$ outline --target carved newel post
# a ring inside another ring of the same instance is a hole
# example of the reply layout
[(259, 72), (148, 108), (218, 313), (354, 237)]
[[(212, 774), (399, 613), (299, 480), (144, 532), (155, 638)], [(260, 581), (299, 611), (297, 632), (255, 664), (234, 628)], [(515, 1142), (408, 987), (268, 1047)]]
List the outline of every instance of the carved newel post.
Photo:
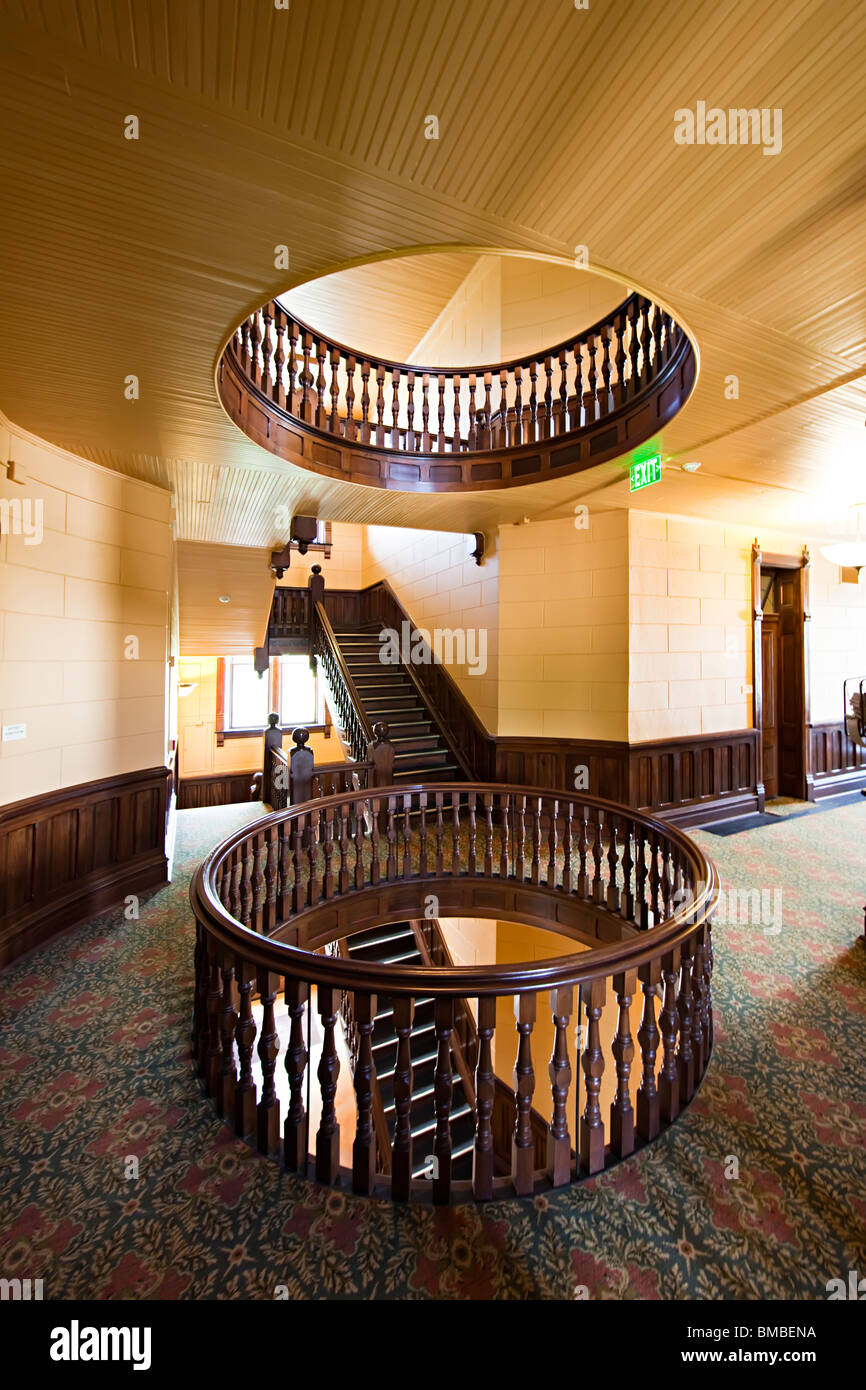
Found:
[(314, 767), (314, 755), (311, 749), (306, 747), (310, 736), (308, 728), (300, 727), (292, 730), (292, 738), (295, 745), (290, 754), (290, 805), (297, 805), (311, 799), (312, 791), (312, 778)]
[(282, 731), (279, 727), (279, 717), (277, 713), (269, 713), (268, 718), (268, 727), (264, 736), (264, 758), (262, 799), (273, 807), (273, 770), (272, 749), (282, 747)]

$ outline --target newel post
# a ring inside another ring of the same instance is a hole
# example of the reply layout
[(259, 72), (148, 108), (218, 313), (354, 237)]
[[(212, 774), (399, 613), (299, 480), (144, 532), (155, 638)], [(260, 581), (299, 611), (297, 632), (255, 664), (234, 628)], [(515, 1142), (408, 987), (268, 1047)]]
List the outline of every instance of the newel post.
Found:
[(289, 763), (289, 804), (297, 805), (312, 799), (312, 779), (314, 768), (314, 755), (312, 750), (306, 747), (310, 734), (308, 728), (300, 727), (292, 730), (292, 738), (295, 746), (291, 751)]
[(272, 749), (282, 747), (282, 731), (279, 727), (279, 715), (271, 712), (268, 716), (268, 727), (264, 736), (264, 757), (261, 800), (273, 806), (273, 789), (272, 780), (273, 770)]
[(390, 742), (388, 724), (378, 721), (373, 727), (374, 740), (367, 745), (367, 759), (373, 764), (371, 778), (372, 786), (392, 786), (395, 752), (394, 745)]
[(314, 619), (316, 604), (320, 603), (324, 604), (325, 582), (322, 573), (322, 567), (318, 564), (314, 564), (311, 569), (308, 585), (309, 597), (309, 612), (308, 617), (309, 627), (308, 638), (310, 667), (315, 670), (314, 634), (315, 628)]

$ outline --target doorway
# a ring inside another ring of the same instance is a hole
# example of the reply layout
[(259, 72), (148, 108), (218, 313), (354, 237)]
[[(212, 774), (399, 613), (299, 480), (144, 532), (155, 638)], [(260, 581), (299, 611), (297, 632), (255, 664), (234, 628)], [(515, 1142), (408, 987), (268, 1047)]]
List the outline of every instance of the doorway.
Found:
[(760, 731), (760, 770), (764, 798), (789, 797), (800, 800), (810, 800), (811, 783), (809, 749), (808, 653), (808, 554), (799, 559), (763, 555), (757, 552), (755, 570), (755, 725)]

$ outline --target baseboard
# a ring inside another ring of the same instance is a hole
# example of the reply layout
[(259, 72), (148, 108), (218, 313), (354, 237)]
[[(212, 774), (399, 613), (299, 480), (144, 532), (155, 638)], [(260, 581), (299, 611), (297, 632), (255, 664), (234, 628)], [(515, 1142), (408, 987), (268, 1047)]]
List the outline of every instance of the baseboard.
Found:
[(740, 795), (723, 797), (702, 803), (695, 803), (667, 810), (663, 809), (644, 808), (646, 813), (680, 828), (695, 828), (720, 821), (751, 814), (759, 810), (759, 800), (756, 793), (749, 792)]
[(850, 770), (841, 770), (837, 772), (815, 777), (813, 785), (814, 797), (816, 801), (835, 796), (848, 792), (866, 788), (866, 768)]
[(157, 852), (114, 868), (110, 871), (77, 882), (63, 895), (30, 910), (23, 910), (0, 923), (0, 968), (37, 947), (46, 941), (120, 903), (130, 895), (138, 895), (164, 885), (168, 880), (168, 867), (164, 852)]

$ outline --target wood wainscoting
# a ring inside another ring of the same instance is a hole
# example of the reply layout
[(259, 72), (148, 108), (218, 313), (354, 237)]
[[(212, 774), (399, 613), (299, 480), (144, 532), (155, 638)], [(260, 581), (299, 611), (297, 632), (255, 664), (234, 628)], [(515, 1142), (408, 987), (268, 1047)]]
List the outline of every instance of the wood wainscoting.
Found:
[(261, 767), (248, 771), (215, 773), (190, 777), (180, 777), (177, 806), (181, 810), (220, 806), (252, 800), (251, 789), (256, 778), (261, 779), (262, 771)]
[(693, 825), (749, 813), (758, 809), (757, 773), (758, 731), (740, 730), (727, 733), (678, 738), (638, 744), (606, 741), (496, 737), (494, 765), (496, 781), (574, 791), (584, 788), (591, 794), (653, 814), (680, 825)]
[(70, 787), (11, 804), (0, 810), (0, 967), (69, 926), (126, 898), (167, 882), (166, 821), (172, 774), (170, 768), (158, 767)]
[(810, 731), (811, 745), (811, 799), (819, 799), (866, 787), (866, 749), (851, 740), (841, 721), (813, 724)]

